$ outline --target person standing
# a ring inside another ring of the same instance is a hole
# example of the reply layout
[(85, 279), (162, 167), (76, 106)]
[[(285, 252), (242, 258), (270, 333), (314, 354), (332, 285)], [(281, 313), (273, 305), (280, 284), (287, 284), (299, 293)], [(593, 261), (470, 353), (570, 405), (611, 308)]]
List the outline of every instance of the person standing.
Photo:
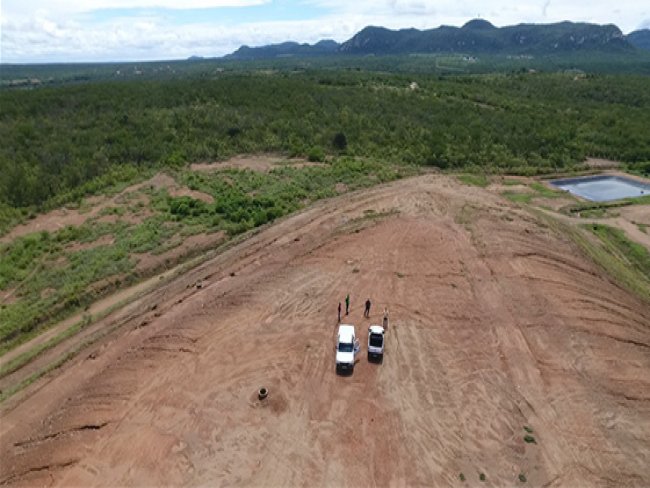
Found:
[(369, 298), (368, 298), (365, 303), (364, 317), (369, 318), (370, 310), (371, 306), (371, 302)]
[(342, 306), (340, 301), (338, 304), (338, 323), (342, 322), (341, 321), (341, 316)]
[(388, 328), (389, 319), (388, 315), (388, 309), (389, 308), (385, 307), (383, 313), (383, 327), (386, 332)]
[(350, 297), (349, 292), (346, 296), (345, 300), (346, 308), (346, 315), (349, 315), (350, 299)]

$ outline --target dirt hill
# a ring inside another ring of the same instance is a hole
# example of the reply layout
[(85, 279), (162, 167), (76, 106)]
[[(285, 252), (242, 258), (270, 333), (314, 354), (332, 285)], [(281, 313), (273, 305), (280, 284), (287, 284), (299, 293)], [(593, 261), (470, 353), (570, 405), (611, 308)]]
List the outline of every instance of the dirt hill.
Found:
[[(650, 485), (650, 307), (618, 286), (581, 255), (573, 243), (524, 210), (483, 189), (461, 185), (446, 177), (427, 175), (322, 202), (267, 229), (139, 300), (116, 332), (26, 391), (21, 400), (6, 404), (0, 418), (0, 484), (64, 486), (202, 485), (293, 486), (450, 486), (515, 486), (523, 475), (530, 486)], [(353, 310), (344, 321), (355, 324), (363, 345), (369, 324), (380, 321), (384, 305), (391, 311), (384, 364), (368, 364), (363, 351), (351, 377), (334, 374), (335, 308), (350, 292)], [(363, 318), (363, 303), (369, 296), (373, 303), (370, 320)], [(255, 394), (262, 385), (269, 389), (269, 397), (261, 403)], [(105, 328), (117, 324), (113, 314), (102, 321)]]

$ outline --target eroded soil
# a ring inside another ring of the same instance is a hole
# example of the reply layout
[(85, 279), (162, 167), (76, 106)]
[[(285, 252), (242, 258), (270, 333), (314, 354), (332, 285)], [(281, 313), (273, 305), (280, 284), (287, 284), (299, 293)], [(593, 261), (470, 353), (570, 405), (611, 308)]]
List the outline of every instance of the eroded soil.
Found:
[[(123, 326), (3, 406), (0, 421), (0, 484), (62, 486), (242, 485), (253, 486), (446, 486), (457, 484), (463, 472), (468, 486), (515, 486), (523, 473), (529, 486), (648, 486), (650, 480), (650, 306), (613, 283), (572, 244), (524, 210), (487, 190), (460, 185), (448, 177), (427, 175), (337, 197), (277, 223), (104, 319), (97, 327)], [(353, 308), (345, 321), (354, 324), (363, 346), (352, 376), (337, 376), (333, 370), (337, 304), (349, 291)], [(379, 320), (383, 307), (389, 307), (391, 320), (383, 364), (369, 364), (364, 355), (368, 324)], [(370, 320), (363, 318), (362, 303), (369, 296), (373, 303)], [(260, 385), (269, 388), (269, 397), (261, 403), (255, 395)]]

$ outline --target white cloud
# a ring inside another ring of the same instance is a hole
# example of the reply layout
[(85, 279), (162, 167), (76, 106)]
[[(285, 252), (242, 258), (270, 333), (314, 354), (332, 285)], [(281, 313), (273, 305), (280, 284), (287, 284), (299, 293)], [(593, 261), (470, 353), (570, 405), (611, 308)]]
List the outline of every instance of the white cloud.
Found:
[(4, 0), (2, 7), (3, 14), (12, 15), (28, 15), (34, 12), (38, 13), (63, 14), (69, 14), (87, 12), (105, 9), (161, 8), (172, 9), (188, 9), (230, 7), (243, 7), (264, 4), (272, 0), (149, 0), (42, 0)]
[[(203, 23), (182, 24), (171, 22), (169, 17), (157, 17), (155, 13), (90, 22), (85, 14), (67, 15), (64, 9), (75, 9), (78, 13), (99, 6), (118, 5), (134, 7), (181, 5), (179, 0), (100, 0), (78, 4), (72, 0), (9, 0), (3, 0), (0, 62), (45, 62), (177, 59), (193, 55), (218, 56), (231, 52), (243, 44), (254, 46), (291, 40), (311, 43), (324, 38), (332, 38), (340, 42), (346, 40), (366, 25), (380, 25), (392, 28), (432, 28), (443, 24), (459, 26), (479, 15), (498, 26), (527, 22), (552, 22), (567, 20), (617, 24), (625, 33), (635, 29), (650, 19), (650, 8), (631, 0), (618, 0), (614, 6), (610, 0), (575, 0), (571, 2), (540, 0), (514, 2), (503, 0), (435, 0), (303, 0), (330, 10), (331, 14), (305, 21), (246, 22), (237, 24)], [(264, 3), (265, 0), (188, 0), (181, 4), (185, 6)], [(19, 5), (28, 5), (33, 9), (20, 12)], [(62, 10), (51, 10), (57, 4)]]

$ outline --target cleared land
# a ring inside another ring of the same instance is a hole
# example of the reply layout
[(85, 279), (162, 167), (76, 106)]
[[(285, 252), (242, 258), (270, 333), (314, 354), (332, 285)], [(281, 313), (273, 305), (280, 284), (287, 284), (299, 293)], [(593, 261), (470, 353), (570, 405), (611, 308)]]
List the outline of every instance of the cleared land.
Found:
[[(281, 486), (449, 485), (460, 483), (461, 472), (468, 485), (499, 486), (518, 484), (522, 474), (531, 486), (622, 485), (648, 486), (650, 475), (650, 306), (614, 283), (568, 239), (525, 210), (489, 190), (460, 184), (447, 177), (429, 175), (405, 180), (323, 201), (266, 229), (100, 321), (96, 327), (121, 327), (55, 372), (4, 404), (0, 425), (0, 484), (69, 486), (166, 485), (226, 485)], [(351, 377), (334, 374), (334, 341), (337, 305), (349, 291), (353, 297), (351, 317), (364, 343), (367, 327), (387, 305), (392, 313), (384, 364), (369, 364), (362, 355)], [(370, 321), (362, 317), (362, 303), (369, 296), (374, 302)], [(256, 391), (262, 384), (271, 390), (265, 403), (257, 402)]]

